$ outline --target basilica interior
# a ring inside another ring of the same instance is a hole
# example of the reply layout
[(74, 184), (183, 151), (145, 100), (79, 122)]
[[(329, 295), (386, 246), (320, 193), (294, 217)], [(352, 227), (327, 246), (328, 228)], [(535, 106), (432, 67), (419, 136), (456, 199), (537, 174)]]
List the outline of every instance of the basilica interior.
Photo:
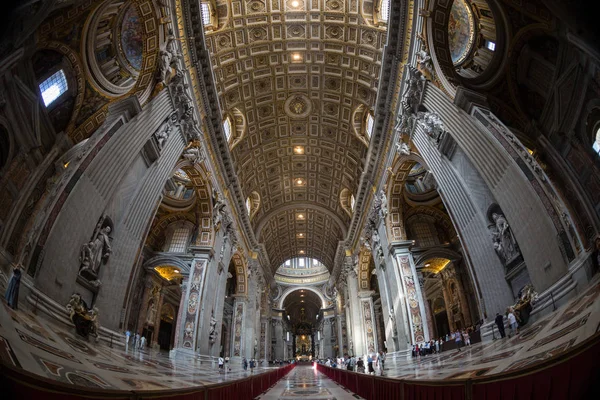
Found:
[[(0, 287), (6, 295), (0, 310), (0, 381), (17, 398), (50, 398), (52, 393), (113, 398), (126, 392), (172, 399), (202, 391), (206, 398), (256, 398), (296, 365), (291, 383), (275, 385), (262, 399), (309, 395), (318, 398), (419, 398), (418, 390), (441, 390), (450, 382), (461, 390), (435, 399), (589, 398), (588, 383), (598, 378), (600, 347), (600, 37), (592, 12), (576, 1), (526, 0), (10, 0), (2, 17), (0, 47)], [(385, 366), (364, 385), (358, 372), (343, 378), (324, 365), (308, 370), (309, 362), (366, 357), (385, 354)], [(531, 397), (516, 397), (492, 388), (530, 377)], [(380, 385), (401, 384), (403, 397), (374, 396)], [(426, 360), (415, 349), (433, 341), (444, 344)], [(471, 345), (461, 351), (454, 339), (456, 331), (469, 333)], [(557, 375), (545, 398), (536, 384)], [(227, 361), (225, 374), (219, 373), (220, 358)], [(315, 389), (302, 395), (295, 387)], [(518, 320), (513, 330), (509, 314)]]

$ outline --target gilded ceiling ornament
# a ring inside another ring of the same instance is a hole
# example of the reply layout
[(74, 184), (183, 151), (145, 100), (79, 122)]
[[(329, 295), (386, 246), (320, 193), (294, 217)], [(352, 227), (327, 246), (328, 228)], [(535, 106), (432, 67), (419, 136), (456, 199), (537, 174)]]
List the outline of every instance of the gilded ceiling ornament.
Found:
[(293, 118), (303, 118), (309, 115), (312, 109), (312, 105), (310, 99), (306, 95), (300, 94), (294, 94), (287, 99), (284, 106), (284, 109), (287, 115)]

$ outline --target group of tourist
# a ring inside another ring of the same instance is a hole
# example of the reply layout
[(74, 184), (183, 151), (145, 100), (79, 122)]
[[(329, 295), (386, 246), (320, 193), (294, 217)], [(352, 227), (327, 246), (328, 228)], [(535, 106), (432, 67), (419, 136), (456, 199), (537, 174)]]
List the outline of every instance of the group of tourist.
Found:
[(145, 337), (138, 334), (134, 335), (128, 330), (127, 330), (125, 334), (126, 338), (126, 349), (128, 348), (131, 336), (132, 338), (133, 336), (132, 343), (132, 349), (135, 350), (140, 350), (146, 347), (146, 339)]
[[(515, 311), (513, 307), (508, 307), (506, 311), (506, 316), (510, 330), (509, 334), (509, 338), (519, 333), (519, 320), (518, 315)], [(501, 338), (505, 338), (506, 334), (504, 324), (504, 319), (501, 314), (497, 313), (495, 318), (495, 322), (499, 331)]]
[(318, 360), (317, 362), (329, 367), (343, 369), (350, 371), (369, 374), (372, 375), (382, 375), (384, 371), (386, 353), (382, 351), (363, 355), (362, 357), (344, 355), (344, 357), (336, 358), (328, 358), (325, 360)]
[(463, 346), (471, 346), (471, 339), (470, 341), (471, 334), (474, 330), (473, 326), (462, 330), (458, 330), (446, 335), (444, 340), (443, 336), (436, 340), (431, 339), (431, 340), (413, 345), (412, 352), (412, 357), (426, 356), (432, 354), (437, 354), (443, 352), (443, 345), (445, 342), (454, 341), (459, 352)]

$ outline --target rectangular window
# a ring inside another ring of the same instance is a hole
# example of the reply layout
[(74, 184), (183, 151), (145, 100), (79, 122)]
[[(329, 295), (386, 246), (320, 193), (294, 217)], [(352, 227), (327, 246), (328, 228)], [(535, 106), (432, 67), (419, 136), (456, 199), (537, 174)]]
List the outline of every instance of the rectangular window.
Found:
[(299, 267), (305, 267), (305, 259), (303, 258), (301, 258), (297, 261), (299, 261)]
[(223, 122), (224, 133), (227, 141), (229, 141), (229, 140), (231, 136), (231, 124), (229, 118), (228, 118)]
[(595, 151), (596, 152), (600, 155), (600, 142), (596, 141), (593, 146), (593, 148)]
[(491, 51), (495, 51), (495, 46), (496, 46), (495, 42), (491, 41), (487, 40), (489, 41), (486, 41), (486, 45), (487, 49)]
[(178, 228), (174, 230), (169, 249), (169, 252), (173, 252), (182, 253), (186, 252), (189, 230), (186, 228)]
[(370, 112), (367, 117), (366, 132), (368, 138), (370, 139), (371, 137), (374, 123), (374, 119), (372, 114)]
[(210, 9), (208, 4), (203, 2), (201, 4), (201, 8), (203, 25), (206, 27), (211, 25), (210, 14)]
[(68, 86), (67, 82), (66, 77), (63, 70), (61, 69), (42, 82), (39, 86), (45, 106), (47, 107), (59, 97), (68, 90)]
[(387, 22), (389, 18), (390, 4), (390, 0), (380, 0), (382, 1), (381, 6), (381, 20)]

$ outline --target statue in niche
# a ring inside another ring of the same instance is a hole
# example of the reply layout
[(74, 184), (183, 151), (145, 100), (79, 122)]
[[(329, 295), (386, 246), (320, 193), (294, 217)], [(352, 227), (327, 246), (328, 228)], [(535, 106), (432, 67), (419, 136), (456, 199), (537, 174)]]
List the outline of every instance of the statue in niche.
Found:
[(520, 253), (517, 242), (507, 221), (503, 215), (498, 213), (492, 213), (492, 219), (493, 223), (490, 227), (492, 234), (494, 249), (502, 261), (505, 265), (509, 263), (519, 255)]
[(213, 204), (214, 204), (212, 212), (213, 216), (213, 226), (215, 227), (215, 231), (219, 230), (223, 221), (225, 217), (225, 209), (226, 205), (217, 191), (215, 190), (213, 193)]
[(388, 214), (388, 207), (387, 197), (384, 190), (382, 188), (379, 193), (380, 205), (379, 213), (381, 218), (385, 220)]
[(92, 283), (96, 282), (99, 287), (98, 275), (101, 265), (106, 263), (112, 251), (110, 234), (112, 230), (110, 219), (103, 215), (97, 225), (91, 241), (82, 245), (80, 252), (80, 266), (79, 275)]
[(393, 337), (397, 337), (398, 336), (398, 332), (397, 330), (395, 313), (393, 308), (390, 308), (389, 317), (392, 327), (392, 335)]
[(431, 73), (432, 73), (432, 66), (431, 57), (424, 46), (422, 46), (420, 50), (416, 53), (417, 61), (418, 65), (425, 71)]
[(209, 340), (210, 344), (212, 344), (216, 342), (217, 337), (217, 333), (216, 329), (217, 321), (214, 315), (214, 310), (212, 310), (211, 313), (210, 323), (209, 334)]
[(148, 315), (146, 318), (146, 322), (150, 325), (154, 325), (154, 320), (156, 317), (156, 303), (154, 300), (150, 300), (150, 301), (148, 305)]
[(172, 126), (167, 122), (155, 133), (155, 137), (157, 141), (159, 149), (163, 149), (166, 142), (170, 135), (172, 130)]

